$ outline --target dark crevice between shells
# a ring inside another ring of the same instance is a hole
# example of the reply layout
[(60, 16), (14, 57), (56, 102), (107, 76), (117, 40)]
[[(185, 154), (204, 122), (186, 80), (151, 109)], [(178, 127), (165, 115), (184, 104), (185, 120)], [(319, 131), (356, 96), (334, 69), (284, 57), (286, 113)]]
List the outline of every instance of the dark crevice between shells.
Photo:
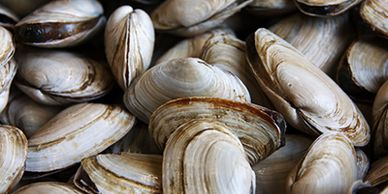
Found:
[(302, 10), (307, 13), (308, 13), (320, 16), (332, 16), (337, 15), (343, 12), (352, 7), (352, 4), (354, 4), (355, 0), (349, 0), (351, 1), (347, 1), (340, 4), (335, 5), (317, 6), (312, 6), (304, 4), (300, 2), (296, 2), (297, 6)]
[(7, 24), (15, 25), (16, 23), (16, 21), (9, 17), (5, 15), (1, 14), (0, 15), (0, 23)]
[(15, 34), (16, 38), (22, 42), (29, 43), (43, 43), (56, 40), (61, 40), (80, 33), (91, 29), (96, 26), (103, 17), (102, 16), (89, 20), (80, 22), (66, 23), (59, 23), (55, 22), (41, 23), (25, 24), (15, 27)]

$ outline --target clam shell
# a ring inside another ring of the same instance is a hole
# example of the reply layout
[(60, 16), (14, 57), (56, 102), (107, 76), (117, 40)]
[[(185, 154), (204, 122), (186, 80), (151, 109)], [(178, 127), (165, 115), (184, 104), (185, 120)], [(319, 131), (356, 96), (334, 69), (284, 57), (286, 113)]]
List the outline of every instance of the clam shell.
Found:
[(44, 125), (29, 138), (28, 152), (26, 164), (26, 171), (39, 172), (45, 172), (62, 169), (81, 161), (83, 159), (99, 153), (120, 139), (131, 129), (134, 124), (135, 118), (122, 108), (118, 106), (90, 103), (84, 103), (69, 107), (58, 114)]
[(273, 32), (299, 50), (306, 58), (323, 71), (331, 76), (334, 75), (341, 57), (352, 39), (352, 27), (350, 24), (348, 15), (344, 15), (327, 18), (317, 18), (305, 16), (301, 14), (296, 14), (289, 17), (286, 17), (270, 27), (269, 30)]
[(66, 51), (46, 50), (22, 50), (17, 53), (16, 59), (19, 65), (16, 83), (15, 83), (18, 88), (37, 102), (48, 105), (63, 105), (73, 103), (90, 101), (101, 97), (108, 93), (112, 86), (113, 79), (109, 71), (102, 62), (99, 62), (83, 56)]
[(82, 194), (82, 192), (78, 190), (73, 186), (69, 184), (57, 182), (36, 182), (38, 183), (34, 183), (24, 186), (13, 193), (16, 194), (25, 194), (42, 193), (53, 194), (57, 193), (76, 194)]
[(256, 16), (272, 16), (283, 15), (292, 12), (296, 10), (296, 7), (293, 1), (294, 0), (253, 0), (253, 2), (249, 4), (246, 8), (247, 11), (252, 14)]
[(388, 9), (388, 5), (386, 1), (384, 0), (365, 0), (362, 4), (360, 8), (360, 15), (361, 17), (368, 26), (374, 31), (386, 38), (388, 38), (388, 27), (387, 23), (388, 21), (387, 17)]
[(20, 20), (15, 26), (15, 35), (17, 39), (25, 44), (42, 47), (48, 47), (53, 48), (74, 46), (83, 42), (95, 34), (102, 27), (105, 22), (105, 18), (103, 15), (103, 9), (99, 2), (95, 0), (56, 0), (50, 2), (36, 10), (34, 12)]
[(134, 10), (129, 6), (122, 6), (114, 11), (114, 12), (109, 19), (105, 31), (105, 50), (109, 64), (114, 75), (121, 88), (125, 89), (128, 88), (132, 80), (143, 73), (150, 65), (154, 45), (155, 37), (153, 26), (150, 18), (147, 13), (139, 9)]
[(374, 136), (373, 140), (374, 146), (374, 152), (376, 156), (383, 156), (388, 154), (388, 81), (384, 81), (386, 82), (382, 85), (377, 94), (373, 105), (373, 110), (374, 126), (373, 124)]
[(199, 96), (219, 97), (239, 101), (245, 101), (250, 102), (250, 96), (248, 90), (238, 77), (228, 72), (226, 72), (199, 59), (195, 58), (179, 58), (163, 63), (153, 67), (144, 73), (136, 83), (132, 85), (125, 93), (124, 100), (126, 107), (138, 118), (144, 122), (148, 123), (149, 117), (156, 108), (169, 100), (182, 97)]
[(233, 193), (237, 194), (242, 193), (254, 193), (255, 189), (255, 176), (247, 160), (242, 146), (239, 140), (229, 131), (227, 126), (218, 122), (213, 122), (201, 121), (195, 120), (179, 126), (171, 135), (167, 142), (163, 157), (163, 193)]
[(157, 145), (163, 150), (166, 142), (169, 137), (179, 126), (192, 120), (198, 120), (217, 121), (223, 123), (229, 127), (232, 133), (236, 135), (244, 146), (245, 152), (249, 161), (252, 165), (267, 157), (284, 144), (284, 134), (286, 126), (282, 116), (276, 112), (260, 106), (252, 104), (238, 102), (225, 99), (202, 97), (191, 97), (172, 100), (159, 107), (152, 115), (150, 120), (149, 129), (151, 135), (154, 139)]
[(343, 133), (352, 141), (355, 146), (364, 146), (369, 142), (370, 136), (370, 132), (369, 127), (364, 117), (356, 106), (346, 94), (342, 91), (340, 87), (323, 72), (306, 59), (298, 50), (282, 39), (264, 28), (259, 28), (256, 33), (248, 38), (248, 56), (251, 67), (259, 84), (279, 112), (283, 114), (290, 125), (302, 131), (312, 134), (318, 134), (333, 131), (338, 131)]
[(1, 173), (0, 180), (0, 193), (6, 193), (10, 192), (13, 187), (18, 183), (22, 176), (24, 172), (25, 163), (27, 154), (27, 140), (25, 136), (22, 131), (15, 127), (6, 125), (0, 125), (0, 175)]
[(256, 194), (263, 193), (282, 194), (287, 193), (285, 189), (286, 185), (287, 177), (290, 172), (304, 156), (313, 141), (310, 139), (303, 136), (290, 134), (291, 135), (286, 135), (286, 145), (278, 150), (262, 161), (256, 164), (252, 167), (256, 175)]
[(151, 17), (154, 25), (157, 30), (171, 33), (182, 36), (194, 36), (200, 34), (216, 27), (226, 19), (239, 11), (254, 0), (214, 0), (210, 1), (206, 0), (199, 0), (195, 1), (187, 0), (182, 1), (180, 0), (166, 0), (152, 12)]
[(322, 135), (316, 139), (305, 156), (294, 169), (290, 172), (288, 180), (287, 189), (288, 193), (345, 193), (352, 184), (353, 182), (357, 180), (357, 161), (356, 152), (350, 140), (341, 133), (335, 132), (329, 132)]
[(352, 43), (350, 47), (347, 50), (341, 62), (337, 75), (337, 81), (344, 91), (358, 100), (372, 100), (377, 91), (388, 77), (388, 49), (381, 40), (375, 39), (361, 39)]
[(312, 16), (317, 16), (321, 17), (330, 16), (334, 16), (339, 15), (345, 12), (351, 8), (363, 1), (361, 0), (295, 0), (295, 3), (298, 9), (305, 14)]
[[(89, 181), (82, 179), (81, 172), (90, 180), (93, 187), (92, 191), (98, 189), (94, 192), (103, 194), (108, 193), (131, 193), (135, 194), (139, 193), (161, 193), (162, 189), (162, 157), (157, 155), (147, 155), (123, 153), (119, 155), (113, 154), (106, 154), (94, 156), (83, 160), (82, 162), (81, 171), (77, 174), (74, 182), (77, 186), (77, 187), (85, 190), (84, 184)], [(85, 191), (90, 191), (90, 189)]]

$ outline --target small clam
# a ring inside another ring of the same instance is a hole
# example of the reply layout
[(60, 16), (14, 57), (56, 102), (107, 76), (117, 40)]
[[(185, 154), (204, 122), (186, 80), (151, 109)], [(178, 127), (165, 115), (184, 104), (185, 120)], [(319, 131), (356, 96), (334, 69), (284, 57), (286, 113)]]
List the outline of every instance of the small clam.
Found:
[(25, 163), (27, 154), (27, 140), (25, 136), (21, 130), (12, 126), (4, 125), (0, 125), (0, 176), (0, 193), (7, 193), (11, 191), (14, 186), (18, 183), (22, 176), (24, 172)]
[(334, 75), (341, 57), (352, 39), (352, 27), (350, 23), (348, 15), (344, 15), (327, 18), (318, 18), (305, 16), (301, 14), (295, 14), (290, 17), (286, 17), (270, 27), (269, 30), (273, 32), (296, 48), (307, 57), (306, 58), (330, 76)]
[(361, 17), (368, 26), (374, 31), (386, 38), (388, 38), (388, 24), (387, 26), (388, 20), (387, 16), (388, 10), (388, 5), (386, 1), (384, 0), (365, 0), (362, 4), (360, 10), (360, 15)]
[(246, 8), (247, 11), (252, 14), (258, 16), (272, 16), (283, 15), (292, 12), (296, 10), (295, 4), (294, 4), (293, 0), (253, 0), (253, 2), (249, 4)]
[(335, 132), (330, 132), (323, 134), (314, 141), (305, 157), (294, 168), (289, 174), (287, 188), (288, 193), (293, 193), (297, 194), (304, 193), (319, 193), (323, 194), (338, 193), (345, 193), (348, 189), (357, 179), (357, 161), (356, 152), (350, 140), (341, 133)]
[(228, 72), (224, 71), (201, 60), (196, 58), (180, 58), (159, 64), (146, 71), (135, 84), (132, 84), (130, 88), (126, 91), (124, 98), (125, 106), (138, 118), (147, 123), (150, 115), (156, 108), (169, 100), (182, 97), (199, 96), (204, 96), (225, 98), (240, 101), (245, 101), (250, 102), (250, 96), (248, 90), (238, 77)]
[(32, 49), (19, 51), (16, 55), (16, 60), (19, 64), (19, 68), (15, 84), (18, 88), (37, 102), (48, 105), (61, 105), (73, 103), (90, 101), (101, 97), (108, 93), (112, 86), (113, 79), (109, 71), (105, 66), (105, 64), (80, 55), (65, 51)]
[(17, 39), (25, 44), (42, 47), (67, 47), (76, 45), (81, 43), (95, 34), (98, 30), (102, 28), (105, 22), (105, 18), (103, 15), (103, 8), (97, 0), (53, 0), (22, 19), (15, 25), (15, 35)]
[(282, 39), (266, 29), (262, 28), (256, 31), (247, 41), (249, 62), (259, 84), (279, 112), (283, 114), (290, 125), (300, 130), (310, 134), (318, 134), (330, 131), (338, 131), (344, 133), (352, 141), (355, 146), (364, 146), (369, 142), (370, 136), (370, 129), (364, 117), (357, 107), (338, 85), (323, 72), (304, 57), (298, 50)]
[(363, 100), (368, 101), (372, 100), (377, 91), (384, 82), (384, 81), (388, 79), (388, 49), (384, 43), (377, 39), (360, 39), (360, 40), (353, 42), (342, 59), (340, 66), (337, 73), (337, 81), (344, 91), (358, 100)]
[(303, 136), (297, 135), (286, 135), (286, 145), (273, 153), (267, 158), (260, 162), (256, 164), (252, 167), (255, 172), (256, 176), (256, 194), (264, 193), (279, 194), (284, 194), (286, 185), (287, 177), (289, 173), (303, 157), (307, 151), (309, 147), (313, 141), (310, 139)]
[(267, 157), (280, 147), (284, 145), (285, 122), (282, 116), (278, 113), (269, 109), (253, 104), (243, 103), (225, 99), (204, 97), (192, 97), (188, 98), (183, 98), (169, 101), (158, 108), (152, 115), (150, 120), (149, 129), (151, 135), (154, 139), (159, 148), (163, 149), (167, 140), (173, 131), (183, 124), (193, 120), (198, 120), (217, 121), (228, 126), (232, 133), (238, 137), (244, 147), (248, 160), (252, 165)]
[(11, 29), (13, 28), (15, 24), (19, 21), (19, 18), (9, 9), (1, 5), (0, 6), (0, 26), (7, 27), (5, 28)]
[(305, 14), (312, 16), (317, 16), (321, 17), (330, 16), (334, 16), (339, 15), (343, 13), (360, 3), (363, 0), (294, 0), (296, 5), (299, 10)]
[(26, 171), (37, 172), (47, 172), (65, 168), (79, 162), (83, 159), (99, 153), (123, 137), (133, 126), (135, 118), (119, 106), (115, 106), (100, 104), (88, 103), (84, 103), (69, 107), (58, 114), (44, 125), (30, 137), (29, 141), (26, 165)]
[(163, 157), (163, 193), (185, 193), (189, 194), (208, 193), (223, 193), (246, 194), (255, 192), (255, 175), (250, 166), (245, 156), (243, 147), (237, 137), (230, 132), (227, 126), (219, 122), (211, 122), (197, 120), (181, 125), (172, 133), (167, 142)]
[(113, 154), (104, 154), (91, 157), (83, 160), (81, 164), (81, 167), (75, 176), (74, 183), (78, 188), (88, 193), (100, 193), (104, 194), (111, 193), (131, 193), (135, 194), (139, 193), (161, 193), (162, 189), (162, 157), (157, 155), (147, 155), (123, 153), (119, 155)]
[(155, 37), (153, 26), (150, 18), (147, 13), (139, 9), (134, 10), (129, 6), (122, 6), (114, 11), (114, 12), (109, 19), (105, 31), (105, 50), (109, 64), (114, 75), (121, 88), (124, 89), (128, 88), (132, 80), (143, 73), (150, 65), (154, 45)]
[(33, 183), (22, 187), (13, 193), (16, 194), (58, 194), (62, 193), (67, 194), (82, 194), (82, 192), (78, 190), (73, 186), (69, 184), (57, 182), (36, 182), (38, 183)]
[(385, 81), (385, 82), (381, 87), (378, 92), (373, 105), (373, 111), (374, 123), (373, 128), (374, 132), (373, 136), (374, 150), (376, 156), (383, 156), (388, 154), (388, 81)]
[(7, 107), (0, 113), (0, 121), (5, 124), (16, 126), (22, 130), (27, 137), (29, 137), (45, 123), (50, 119), (56, 115), (61, 109), (60, 107), (42, 105), (37, 103), (19, 91), (11, 91), (11, 96), (9, 99)]
[(197, 35), (216, 27), (229, 17), (239, 11), (254, 0), (205, 0), (165, 0), (160, 6), (155, 9), (151, 15), (152, 20), (156, 30), (168, 32), (183, 36), (192, 36)]

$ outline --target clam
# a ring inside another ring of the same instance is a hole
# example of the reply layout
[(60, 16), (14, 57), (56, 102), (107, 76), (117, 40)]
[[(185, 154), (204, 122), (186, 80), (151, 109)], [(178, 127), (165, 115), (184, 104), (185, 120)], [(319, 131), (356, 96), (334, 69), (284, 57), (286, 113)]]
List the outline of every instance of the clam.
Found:
[(123, 153), (119, 155), (115, 154), (104, 154), (91, 157), (83, 160), (81, 164), (81, 167), (75, 176), (74, 183), (79, 189), (81, 189), (87, 193), (134, 193), (161, 193), (162, 189), (162, 157), (157, 155), (151, 155), (135, 154)]
[(256, 176), (256, 194), (265, 193), (282, 194), (286, 192), (285, 189), (286, 185), (287, 177), (289, 173), (303, 157), (307, 151), (310, 145), (313, 141), (310, 139), (303, 136), (290, 134), (290, 135), (286, 134), (286, 145), (275, 152), (267, 158), (260, 162), (256, 164), (252, 167), (255, 172)]
[(18, 15), (17, 17), (11, 10), (7, 8), (2, 5), (0, 5), (0, 26), (6, 27), (7, 28), (11, 28), (12, 30), (13, 26), (19, 21)]
[(192, 36), (200, 34), (218, 26), (220, 24), (226, 19), (239, 11), (254, 0), (228, 0), (224, 1), (216, 0), (195, 0), (197, 1), (189, 0), (167, 0), (154, 10), (151, 16), (155, 29), (163, 32), (167, 32), (183, 36)]
[(78, 190), (73, 186), (69, 184), (57, 182), (36, 182), (38, 183), (33, 183), (22, 187), (13, 193), (16, 194), (30, 194), (37, 193), (35, 194), (42, 193), (53, 194), (57, 193), (76, 194), (82, 194), (82, 192)]
[(15, 33), (16, 39), (25, 44), (41, 47), (66, 47), (78, 45), (92, 36), (102, 28), (105, 22), (105, 18), (103, 15), (103, 8), (97, 0), (54, 0), (41, 7), (19, 21), (15, 26)]
[(114, 75), (121, 88), (125, 89), (128, 88), (132, 80), (143, 73), (150, 65), (154, 45), (155, 37), (153, 26), (150, 18), (147, 13), (139, 9), (134, 10), (129, 6), (122, 6), (114, 11), (108, 20), (105, 32), (105, 50), (109, 64)]
[(388, 81), (385, 81), (385, 82), (381, 87), (378, 92), (373, 105), (373, 110), (374, 126), (373, 124), (374, 136), (373, 140), (374, 145), (374, 149), (375, 155), (379, 156), (383, 156), (388, 154)]
[(323, 72), (309, 61), (298, 50), (282, 39), (264, 28), (259, 28), (253, 35), (248, 38), (248, 56), (251, 67), (259, 84), (279, 112), (283, 114), (290, 125), (300, 130), (310, 134), (318, 134), (330, 131), (338, 131), (343, 133), (352, 141), (355, 146), (364, 146), (369, 142), (370, 136), (369, 127), (364, 117), (356, 106), (346, 94), (342, 91), (340, 87)]
[(341, 62), (341, 65), (338, 70), (337, 77), (337, 81), (344, 91), (358, 100), (369, 100), (373, 98), (377, 91), (384, 82), (384, 81), (388, 79), (388, 50), (385, 44), (377, 39), (360, 39), (360, 40), (353, 42), (348, 49)]
[(282, 15), (295, 11), (296, 9), (294, 2), (291, 0), (253, 0), (253, 2), (249, 4), (246, 8), (247, 11), (252, 14), (258, 16), (273, 16)]
[(341, 133), (337, 132), (329, 132), (322, 135), (316, 139), (309, 149), (308, 153), (304, 157), (294, 168), (289, 175), (287, 183), (287, 188), (288, 193), (345, 193), (348, 189), (357, 179), (357, 159), (356, 152), (351, 141)]
[(269, 30), (273, 32), (288, 42), (302, 53), (304, 54), (306, 58), (323, 71), (331, 76), (334, 75), (341, 57), (352, 39), (352, 27), (350, 23), (348, 15), (345, 15), (327, 18), (319, 18), (304, 16), (301, 14), (295, 14), (290, 17), (286, 17), (270, 27)]
[(284, 145), (284, 134), (286, 126), (283, 117), (278, 113), (269, 109), (253, 104), (243, 103), (225, 99), (204, 97), (192, 97), (188, 98), (183, 98), (169, 101), (158, 108), (152, 115), (150, 120), (149, 129), (151, 135), (154, 139), (159, 148), (163, 150), (165, 144), (169, 137), (179, 126), (192, 120), (200, 120), (215, 121), (223, 123), (229, 127), (232, 133), (238, 137), (244, 147), (248, 160), (252, 165), (267, 157), (280, 147)]
[(61, 109), (60, 107), (42, 105), (37, 103), (23, 94), (19, 91), (12, 91), (7, 106), (0, 114), (0, 121), (5, 124), (16, 126), (22, 130), (27, 137), (29, 137), (45, 123), (50, 119), (56, 115)]
[(66, 51), (46, 50), (31, 50), (18, 51), (16, 55), (16, 59), (19, 65), (19, 69), (15, 83), (18, 88), (34, 100), (40, 103), (48, 105), (62, 105), (66, 104), (90, 101), (101, 97), (108, 93), (112, 86), (113, 78), (103, 62), (93, 60), (87, 57)]
[(386, 185), (387, 187), (388, 179), (388, 156), (386, 156), (372, 163), (370, 171), (369, 171), (364, 180), (366, 182), (371, 184), (371, 186), (375, 187), (379, 187), (383, 186), (383, 189)]
[(298, 9), (305, 14), (312, 16), (326, 17), (327, 16), (334, 16), (342, 14), (358, 4), (363, 0), (295, 0), (295, 3)]
[(197, 58), (182, 58), (175, 59), (156, 65), (144, 73), (137, 82), (132, 85), (125, 93), (124, 100), (126, 107), (139, 119), (147, 123), (150, 115), (156, 108), (169, 100), (182, 97), (199, 96), (204, 96), (217, 97), (241, 101), (250, 102), (250, 96), (248, 90), (238, 77), (228, 72), (224, 71)]
[(388, 24), (387, 26), (388, 18), (387, 20), (388, 7), (387, 2), (384, 0), (365, 0), (362, 4), (360, 10), (360, 15), (364, 22), (374, 31), (382, 36), (386, 38), (388, 38)]
[(163, 157), (163, 183), (163, 193), (185, 193), (189, 194), (206, 193), (226, 193), (243, 194), (255, 192), (255, 175), (250, 166), (245, 156), (243, 147), (237, 137), (230, 132), (227, 126), (219, 122), (210, 122), (198, 120), (194, 120), (180, 126), (172, 133), (167, 142)]
[(7, 193), (11, 191), (14, 186), (18, 183), (22, 176), (24, 172), (25, 163), (27, 154), (27, 140), (25, 136), (22, 131), (15, 127), (6, 125), (0, 125), (0, 175), (1, 173), (0, 180), (0, 193)]
[(4, 109), (7, 103), (9, 96), (9, 92), (12, 81), (15, 75), (17, 70), (17, 66), (15, 62), (12, 58), (14, 54), (15, 50), (14, 45), (12, 41), (12, 36), (10, 32), (4, 28), (0, 26), (0, 39), (2, 43), (0, 47), (0, 112)]
[(132, 128), (135, 118), (122, 108), (118, 106), (90, 103), (83, 103), (66, 108), (45, 124), (29, 138), (27, 161), (26, 162), (26, 171), (35, 172), (47, 172), (65, 168), (79, 162), (83, 159), (99, 153), (107, 148), (120, 139)]

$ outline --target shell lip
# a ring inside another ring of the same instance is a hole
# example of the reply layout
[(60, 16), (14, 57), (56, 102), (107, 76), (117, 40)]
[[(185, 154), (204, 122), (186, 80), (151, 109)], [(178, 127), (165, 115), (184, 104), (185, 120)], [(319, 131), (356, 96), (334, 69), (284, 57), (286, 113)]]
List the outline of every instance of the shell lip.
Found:
[(359, 0), (351, 0), (338, 4), (320, 6), (309, 5), (299, 1), (295, 1), (298, 9), (305, 14), (312, 16), (322, 17), (333, 16), (341, 14), (360, 2)]

